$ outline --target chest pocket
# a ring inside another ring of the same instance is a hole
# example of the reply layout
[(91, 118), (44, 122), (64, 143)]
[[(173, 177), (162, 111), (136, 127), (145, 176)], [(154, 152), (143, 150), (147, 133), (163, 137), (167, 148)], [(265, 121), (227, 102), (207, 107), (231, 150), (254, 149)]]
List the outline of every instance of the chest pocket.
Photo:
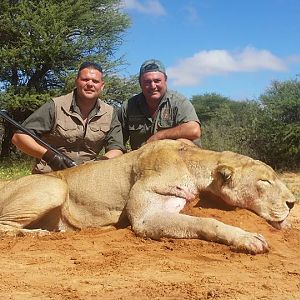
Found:
[(158, 130), (161, 129), (165, 129), (170, 128), (175, 126), (174, 114), (172, 108), (170, 107), (165, 107), (159, 112), (157, 126), (158, 124)]
[(150, 137), (151, 133), (151, 122), (144, 118), (131, 117), (128, 121), (128, 126), (130, 142), (131, 146), (133, 150), (138, 148)]
[(142, 134), (144, 134), (147, 132), (147, 128), (146, 121), (142, 116), (131, 116), (133, 117), (129, 117), (128, 124), (128, 128), (130, 133), (132, 134), (136, 132), (138, 132)]
[(69, 142), (75, 142), (76, 140), (79, 136), (83, 136), (84, 132), (84, 129), (82, 124), (75, 118), (76, 119), (66, 120), (67, 119), (58, 120), (56, 126), (56, 135), (60, 136), (64, 138)]
[(104, 140), (110, 129), (110, 123), (104, 122), (106, 123), (101, 122), (101, 123), (96, 122), (96, 123), (93, 122), (87, 125), (86, 139), (90, 141), (91, 142), (96, 142)]

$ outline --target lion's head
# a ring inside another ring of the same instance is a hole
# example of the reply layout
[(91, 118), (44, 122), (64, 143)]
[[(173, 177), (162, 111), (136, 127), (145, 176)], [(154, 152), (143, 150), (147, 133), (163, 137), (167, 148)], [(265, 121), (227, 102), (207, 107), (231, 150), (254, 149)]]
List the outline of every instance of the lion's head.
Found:
[(255, 160), (247, 156), (241, 155), (230, 151), (218, 152), (202, 149), (174, 141), (166, 140), (151, 143), (140, 149), (139, 164), (139, 170), (143, 170), (143, 175), (145, 172), (158, 174), (167, 170), (165, 176), (170, 180), (171, 177), (182, 178), (187, 170), (196, 178), (196, 185), (199, 190), (205, 190), (212, 193), (231, 206), (249, 209), (268, 221), (273, 226), (277, 228), (282, 228), (286, 225), (285, 221), (296, 200), (293, 195), (271, 167), (261, 161)]
[(238, 207), (249, 209), (265, 219), (274, 227), (280, 229), (286, 225), (285, 221), (296, 200), (292, 193), (288, 189), (285, 184), (281, 181), (275, 171), (269, 166), (260, 161), (234, 153), (225, 151), (221, 153), (221, 159), (218, 165), (214, 170), (212, 174), (213, 180), (209, 188), (209, 190), (224, 200), (227, 204)]

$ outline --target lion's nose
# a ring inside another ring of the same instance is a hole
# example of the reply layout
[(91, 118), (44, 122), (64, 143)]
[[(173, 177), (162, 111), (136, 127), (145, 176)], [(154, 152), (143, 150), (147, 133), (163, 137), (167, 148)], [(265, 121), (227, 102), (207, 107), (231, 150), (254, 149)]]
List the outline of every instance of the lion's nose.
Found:
[(286, 202), (286, 203), (290, 210), (294, 207), (294, 202)]

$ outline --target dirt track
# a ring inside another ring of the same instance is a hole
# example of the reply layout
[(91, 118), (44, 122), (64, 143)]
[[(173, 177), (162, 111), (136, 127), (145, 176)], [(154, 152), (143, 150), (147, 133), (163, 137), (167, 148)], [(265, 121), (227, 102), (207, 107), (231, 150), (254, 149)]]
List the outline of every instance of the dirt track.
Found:
[[(0, 277), (0, 299), (146, 299), (260, 299), (264, 300), (271, 299), (300, 299), (300, 205), (296, 205), (290, 217), (292, 228), (282, 231), (271, 228), (264, 220), (245, 210), (222, 210), (216, 207), (205, 208), (191, 207), (185, 213), (201, 216), (211, 216), (229, 224), (239, 226), (245, 229), (263, 234), (269, 243), (271, 249), (269, 253), (255, 256), (236, 252), (226, 246), (198, 240), (176, 240), (168, 239), (161, 241), (146, 240), (135, 236), (129, 228), (109, 231), (91, 230), (68, 233), (55, 233), (45, 237), (0, 237), (0, 262), (1, 266)], [(300, 174), (284, 176), (294, 193), (298, 196), (300, 191)]]

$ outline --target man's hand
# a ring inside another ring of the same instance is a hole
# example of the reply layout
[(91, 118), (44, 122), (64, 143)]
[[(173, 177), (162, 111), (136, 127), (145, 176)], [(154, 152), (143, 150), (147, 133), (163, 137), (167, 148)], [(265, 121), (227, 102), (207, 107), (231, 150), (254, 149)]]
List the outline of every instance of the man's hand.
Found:
[(72, 167), (76, 165), (74, 161), (69, 158), (59, 155), (54, 152), (50, 150), (47, 150), (45, 154), (43, 155), (42, 159), (50, 166), (53, 171), (56, 171), (66, 169)]
[(163, 133), (164, 132), (167, 130), (162, 130), (164, 131), (159, 131), (154, 134), (151, 136), (150, 137), (146, 142), (147, 143), (148, 143), (158, 140), (165, 139), (165, 137)]
[(163, 129), (162, 129), (158, 131), (149, 138), (146, 142), (147, 143), (152, 142), (157, 140), (168, 139), (178, 140), (179, 139), (189, 140), (192, 141), (197, 139), (200, 138), (201, 133), (200, 124), (194, 121), (188, 121), (190, 122), (183, 123), (171, 128)]

